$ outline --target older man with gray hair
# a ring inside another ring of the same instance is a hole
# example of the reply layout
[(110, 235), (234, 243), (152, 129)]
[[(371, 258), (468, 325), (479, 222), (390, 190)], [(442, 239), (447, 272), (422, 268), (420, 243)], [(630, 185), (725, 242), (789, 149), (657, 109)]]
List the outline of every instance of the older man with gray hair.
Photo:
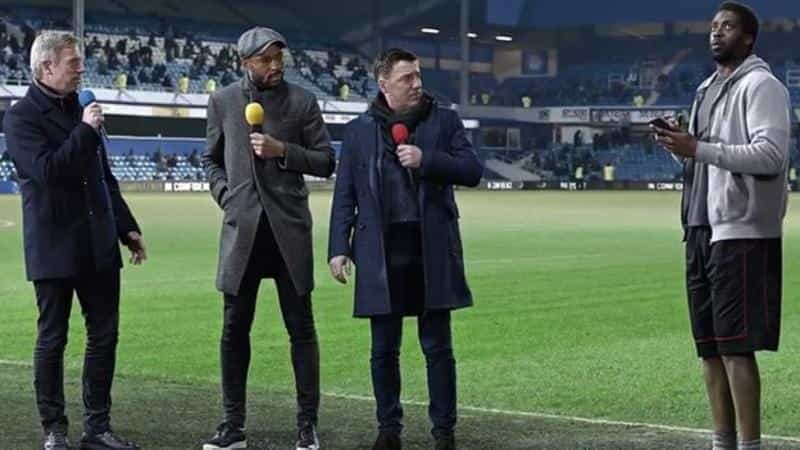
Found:
[(100, 130), (104, 120), (101, 107), (94, 102), (82, 108), (76, 93), (85, 67), (76, 36), (59, 32), (44, 32), (34, 40), (31, 50), (31, 67), (35, 80), (23, 99), (8, 110), (3, 123), (9, 153), (17, 169), (22, 197), (26, 272), (28, 280), (33, 282), (39, 312), (37, 341), (34, 356), (34, 380), (37, 404), (45, 436), (44, 450), (65, 450), (69, 448), (63, 384), (63, 355), (66, 344), (73, 294), (77, 294), (85, 321), (87, 333), (83, 377), (84, 433), (80, 443), (80, 449), (105, 449), (134, 450), (137, 446), (112, 433), (110, 423), (111, 391), (118, 334), (121, 255), (118, 240), (130, 249), (132, 262), (137, 265), (147, 257), (138, 225), (121, 195), (118, 184), (110, 170)]

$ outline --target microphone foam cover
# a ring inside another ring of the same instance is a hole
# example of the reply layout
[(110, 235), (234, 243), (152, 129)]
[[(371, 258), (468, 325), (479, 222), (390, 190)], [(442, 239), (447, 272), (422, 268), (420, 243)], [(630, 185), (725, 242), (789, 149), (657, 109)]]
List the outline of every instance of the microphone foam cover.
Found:
[(403, 144), (407, 142), (409, 135), (409, 131), (406, 125), (402, 123), (394, 123), (391, 128), (391, 132), (393, 140), (396, 145)]
[(259, 126), (263, 124), (264, 120), (264, 108), (258, 103), (254, 102), (248, 104), (245, 109), (245, 117), (248, 124), (252, 126)]
[(78, 97), (80, 105), (84, 108), (90, 104), (95, 102), (96, 98), (92, 90), (86, 89), (82, 89), (79, 94)]

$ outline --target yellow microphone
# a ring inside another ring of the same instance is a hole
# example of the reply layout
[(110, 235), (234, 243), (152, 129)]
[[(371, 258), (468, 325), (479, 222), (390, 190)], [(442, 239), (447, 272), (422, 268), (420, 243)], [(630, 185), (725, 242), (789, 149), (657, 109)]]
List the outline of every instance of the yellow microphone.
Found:
[(250, 126), (251, 133), (261, 133), (264, 120), (264, 110), (260, 103), (252, 102), (247, 105), (245, 109), (245, 117), (246, 121)]

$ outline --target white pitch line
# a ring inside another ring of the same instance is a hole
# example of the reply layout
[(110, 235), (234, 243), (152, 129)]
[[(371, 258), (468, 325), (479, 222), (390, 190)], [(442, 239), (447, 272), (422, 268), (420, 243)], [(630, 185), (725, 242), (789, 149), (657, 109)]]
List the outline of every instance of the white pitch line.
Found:
[(0, 228), (10, 228), (15, 226), (16, 224), (15, 222), (7, 220), (0, 219)]
[[(480, 413), (524, 417), (539, 418), (602, 425), (645, 428), (676, 432), (683, 432), (697, 434), (711, 434), (712, 430), (656, 424), (598, 419), (553, 414), (479, 407), (464, 405), (458, 405), (458, 409)], [(331, 393), (323, 393), (323, 395), (335, 398), (363, 401), (369, 401), (374, 402), (374, 398), (365, 396)], [(769, 435), (761, 435), (764, 439), (785, 441), (796, 443), (800, 443), (800, 438)], [(403, 403), (418, 406), (428, 406), (427, 402), (403, 399)]]
[(5, 365), (9, 366), (22, 367), (32, 368), (33, 366), (32, 362), (22, 361), (6, 360), (0, 359), (0, 365)]
[[(523, 411), (478, 407), (466, 405), (458, 405), (458, 409), (479, 413), (556, 420), (591, 424), (605, 426), (635, 427), (674, 432), (682, 432), (696, 434), (710, 435), (713, 431), (704, 429), (646, 423), (587, 418), (583, 417)], [(328, 392), (321, 392), (324, 396), (348, 400), (374, 402), (374, 397)], [(796, 443), (800, 443), (800, 438), (774, 435), (762, 435), (762, 439), (775, 440)], [(32, 363), (23, 361), (5, 360), (0, 359), (0, 365), (5, 365), (30, 368)], [(428, 406), (427, 402), (404, 398), (403, 403), (416, 406)]]

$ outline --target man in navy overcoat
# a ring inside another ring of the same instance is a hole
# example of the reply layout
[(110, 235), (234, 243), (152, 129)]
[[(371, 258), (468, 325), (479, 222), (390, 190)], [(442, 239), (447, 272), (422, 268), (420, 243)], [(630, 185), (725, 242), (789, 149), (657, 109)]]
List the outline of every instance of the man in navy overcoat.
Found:
[(381, 90), (367, 112), (350, 122), (346, 127), (337, 174), (331, 217), (329, 244), (329, 262), (332, 276), (344, 283), (352, 261), (356, 267), (354, 316), (370, 318), (372, 339), (371, 369), (380, 432), (373, 449), (399, 449), (403, 415), (400, 399), (399, 355), (403, 316), (417, 316), (420, 345), (426, 358), (430, 402), (429, 413), (437, 449), (455, 449), (454, 430), (456, 419), (456, 372), (452, 346), (450, 310), (472, 306), (472, 297), (465, 278), (462, 247), (453, 187), (457, 185), (474, 186), (480, 182), (483, 167), (467, 137), (461, 120), (456, 112), (441, 106), (423, 91), (419, 61), (415, 55), (403, 49), (389, 49), (376, 60), (375, 77)]

